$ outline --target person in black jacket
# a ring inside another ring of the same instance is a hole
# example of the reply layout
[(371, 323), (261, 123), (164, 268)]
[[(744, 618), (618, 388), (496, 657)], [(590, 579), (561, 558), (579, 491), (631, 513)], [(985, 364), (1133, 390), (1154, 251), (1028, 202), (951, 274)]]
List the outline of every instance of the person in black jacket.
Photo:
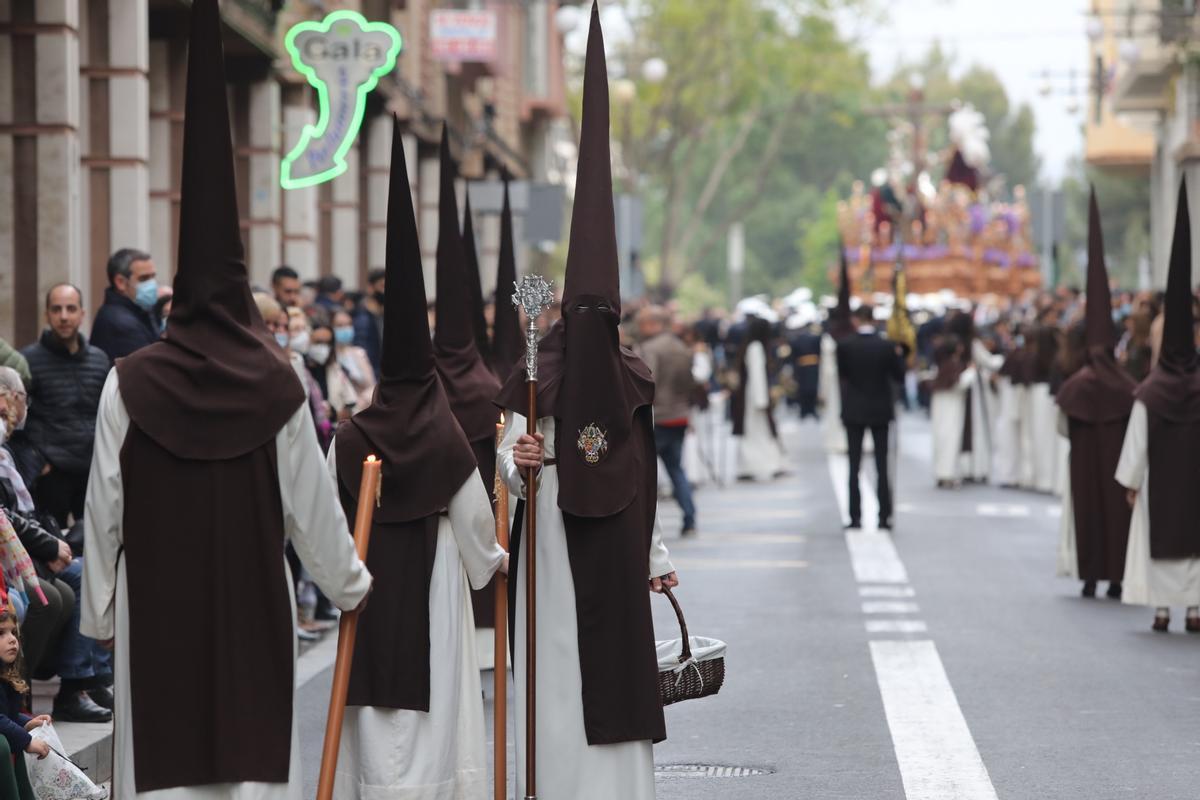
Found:
[(60, 527), (68, 528), (70, 515), (82, 519), (87, 478), (91, 463), (96, 415), (102, 389), (110, 367), (108, 355), (90, 344), (79, 331), (85, 315), (80, 290), (69, 284), (60, 284), (51, 288), (46, 297), (46, 319), (48, 324), (39, 341), (21, 350), (30, 366), (32, 382), (28, 388), (29, 406), (27, 427), (13, 441), (13, 450), (23, 477), (32, 489), (36, 505), (56, 518)]
[(873, 325), (871, 307), (863, 305), (853, 315), (858, 326), (856, 335), (838, 341), (837, 358), (841, 387), (842, 420), (847, 432), (849, 460), (849, 496), (850, 528), (861, 527), (861, 501), (859, 485), (859, 474), (865, 430), (871, 431), (876, 463), (880, 529), (890, 529), (892, 512), (888, 462), (889, 429), (894, 417), (894, 383), (903, 381), (905, 369), (901, 350), (897, 345), (882, 338)]
[(160, 327), (153, 313), (159, 296), (155, 267), (149, 254), (136, 249), (124, 248), (113, 253), (107, 264), (107, 274), (110, 286), (105, 290), (105, 301), (96, 314), (92, 329), (92, 345), (100, 349), (114, 361), (158, 340), (160, 336)]

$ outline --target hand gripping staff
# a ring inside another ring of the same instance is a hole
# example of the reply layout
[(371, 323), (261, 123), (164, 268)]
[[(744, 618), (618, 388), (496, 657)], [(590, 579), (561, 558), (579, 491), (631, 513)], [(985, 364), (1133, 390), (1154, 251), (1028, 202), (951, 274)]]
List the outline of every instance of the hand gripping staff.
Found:
[[(341, 614), (336, 660), (316, 800), (332, 800), (335, 774), (349, 683), (359, 612), (349, 611)], [(378, 500), (382, 463), (372, 455), (364, 460), (354, 528), (354, 541), (359, 560), (366, 561), (372, 524), (373, 512)]]
[[(536, 511), (537, 469), (528, 468), (525, 477), (525, 540), (521, 546), (526, 567), (526, 774), (525, 800), (536, 800)], [(538, 416), (536, 408), (538, 344), (537, 320), (552, 303), (554, 299), (551, 282), (541, 276), (529, 275), (516, 285), (512, 301), (523, 309), (528, 321), (526, 332), (526, 365), (528, 396), (527, 434), (531, 436), (536, 433)]]

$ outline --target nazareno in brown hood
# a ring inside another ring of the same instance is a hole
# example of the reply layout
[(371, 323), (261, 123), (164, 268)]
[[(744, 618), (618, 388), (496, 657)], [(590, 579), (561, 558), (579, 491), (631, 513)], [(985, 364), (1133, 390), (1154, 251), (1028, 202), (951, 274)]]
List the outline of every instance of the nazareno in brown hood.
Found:
[(1119, 420), (1128, 417), (1133, 405), (1136, 382), (1116, 361), (1114, 354), (1116, 334), (1111, 315), (1111, 294), (1105, 262), (1103, 239), (1096, 195), (1093, 187), (1089, 203), (1088, 266), (1085, 322), (1087, 345), (1087, 356), (1085, 365), (1065, 381), (1056, 394), (1056, 399), (1062, 411), (1070, 417), (1094, 424)]
[(375, 518), (384, 523), (408, 522), (442, 511), (475, 468), (475, 459), (463, 431), (455, 419), (437, 371), (429, 330), (421, 253), (399, 123), (394, 121), (387, 224), (385, 313), (381, 376), (371, 405), (354, 416), (346, 425), (353, 426), (362, 437), (338, 434), (337, 451), (339, 474), (344, 490), (356, 497), (362, 461), (371, 452), (383, 459), (382, 504)]

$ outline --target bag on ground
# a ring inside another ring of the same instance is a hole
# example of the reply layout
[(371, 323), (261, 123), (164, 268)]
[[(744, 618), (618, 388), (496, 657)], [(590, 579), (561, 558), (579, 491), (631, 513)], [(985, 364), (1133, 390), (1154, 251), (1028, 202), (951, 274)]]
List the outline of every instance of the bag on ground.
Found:
[(25, 754), (27, 772), (34, 796), (39, 800), (105, 800), (108, 796), (107, 790), (97, 786), (83, 771), (80, 767), (68, 759), (60, 739), (51, 723), (46, 723), (30, 732), (34, 738), (45, 740), (52, 751), (45, 759), (38, 759), (36, 755)]

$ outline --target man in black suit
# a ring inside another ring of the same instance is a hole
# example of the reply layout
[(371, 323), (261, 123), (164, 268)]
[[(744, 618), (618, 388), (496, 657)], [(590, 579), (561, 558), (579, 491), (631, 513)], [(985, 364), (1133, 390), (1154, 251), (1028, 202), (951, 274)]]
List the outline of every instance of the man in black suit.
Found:
[(903, 381), (905, 369), (901, 350), (898, 345), (881, 337), (874, 327), (871, 307), (863, 305), (854, 313), (857, 333), (838, 342), (837, 359), (841, 386), (842, 420), (847, 432), (849, 459), (849, 494), (850, 528), (861, 527), (861, 500), (859, 486), (859, 475), (865, 430), (870, 429), (874, 446), (877, 480), (880, 529), (890, 529), (892, 512), (888, 462), (889, 428), (894, 418), (894, 384)]

